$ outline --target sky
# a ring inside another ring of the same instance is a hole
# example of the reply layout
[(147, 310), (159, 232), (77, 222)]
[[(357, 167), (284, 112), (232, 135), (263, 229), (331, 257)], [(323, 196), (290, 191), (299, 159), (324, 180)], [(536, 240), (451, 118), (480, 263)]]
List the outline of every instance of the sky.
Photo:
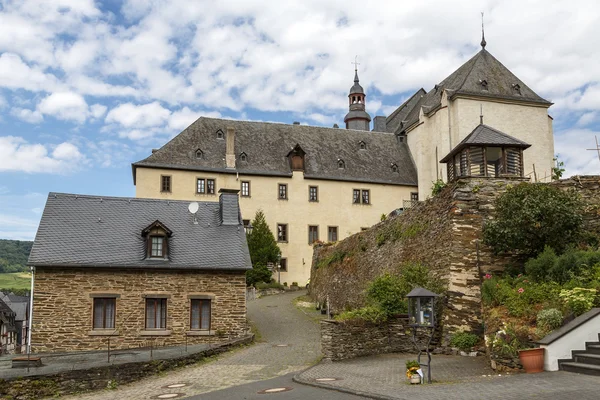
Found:
[(308, 124), (322, 126), (342, 125), (354, 74), (352, 62), (358, 56), (360, 81), (367, 94), (367, 110), (371, 116), (388, 115), (419, 88), (429, 90), (480, 50), (482, 10), (484, 14), (487, 49), (540, 96), (555, 103), (548, 111), (554, 119), (555, 151), (565, 164), (565, 175), (600, 174), (598, 155), (586, 149), (595, 147), (595, 134), (600, 138), (600, 7), (598, 1), (528, 0), (446, 1), (434, 0), (424, 2), (344, 0), (263, 1), (253, 0), (221, 1), (157, 0), (0, 0), (0, 238), (32, 241), (49, 191), (118, 196), (135, 196), (130, 163), (143, 159), (201, 116)]

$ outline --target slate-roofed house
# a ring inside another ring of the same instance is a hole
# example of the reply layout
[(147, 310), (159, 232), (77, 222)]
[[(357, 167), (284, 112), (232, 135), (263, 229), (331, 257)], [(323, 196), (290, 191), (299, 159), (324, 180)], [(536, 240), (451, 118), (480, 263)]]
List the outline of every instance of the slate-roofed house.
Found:
[(221, 202), (201, 202), (195, 215), (188, 210), (189, 201), (160, 200), (90, 196), (50, 193), (41, 220), (28, 263), (35, 268), (32, 351), (43, 352), (100, 349), (107, 347), (107, 337), (112, 337), (111, 347), (126, 348), (147, 345), (151, 339), (155, 345), (169, 345), (215, 341), (244, 335), (246, 331), (245, 308), (245, 272), (251, 265), (239, 209), (237, 191), (221, 191)]
[(15, 350), (17, 330), (15, 321), (16, 313), (0, 298), (0, 355), (11, 353)]
[(15, 314), (15, 342), (14, 351), (17, 353), (25, 352), (27, 343), (28, 320), (29, 308), (29, 297), (16, 295), (12, 293), (6, 293), (0, 292), (0, 301), (3, 301)]

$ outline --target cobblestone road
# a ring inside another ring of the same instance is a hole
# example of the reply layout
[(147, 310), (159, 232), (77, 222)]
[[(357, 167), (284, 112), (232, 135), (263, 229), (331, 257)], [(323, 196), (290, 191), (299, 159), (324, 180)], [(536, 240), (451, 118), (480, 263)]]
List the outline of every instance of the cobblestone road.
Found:
[[(67, 399), (100, 400), (126, 399), (131, 400), (148, 400), (162, 394), (181, 393), (185, 397), (276, 377), (302, 370), (316, 361), (320, 355), (319, 328), (316, 318), (317, 314), (309, 310), (303, 311), (296, 308), (292, 300), (305, 292), (293, 292), (280, 295), (270, 296), (248, 302), (248, 316), (258, 329), (262, 337), (259, 343), (227, 353), (208, 363), (189, 367), (146, 379), (111, 390), (67, 397)], [(166, 386), (181, 383), (186, 386), (175, 388), (166, 388)]]

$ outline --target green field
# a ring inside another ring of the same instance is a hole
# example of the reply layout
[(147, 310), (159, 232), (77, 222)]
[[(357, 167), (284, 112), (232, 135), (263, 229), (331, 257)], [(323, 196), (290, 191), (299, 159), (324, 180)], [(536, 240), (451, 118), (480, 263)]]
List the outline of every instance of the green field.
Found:
[(0, 289), (29, 289), (31, 280), (29, 273), (25, 272), (19, 272), (17, 273), (0, 273)]

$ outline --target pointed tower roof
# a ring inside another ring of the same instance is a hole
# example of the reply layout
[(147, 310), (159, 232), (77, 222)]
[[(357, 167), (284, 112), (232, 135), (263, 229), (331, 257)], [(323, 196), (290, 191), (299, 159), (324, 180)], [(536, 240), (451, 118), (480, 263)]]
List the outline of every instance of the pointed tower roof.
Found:
[(355, 69), (354, 85), (351, 88), (349, 93), (350, 95), (355, 94), (364, 94), (364, 90), (362, 86), (359, 83), (359, 79), (357, 71), (357, 69)]

